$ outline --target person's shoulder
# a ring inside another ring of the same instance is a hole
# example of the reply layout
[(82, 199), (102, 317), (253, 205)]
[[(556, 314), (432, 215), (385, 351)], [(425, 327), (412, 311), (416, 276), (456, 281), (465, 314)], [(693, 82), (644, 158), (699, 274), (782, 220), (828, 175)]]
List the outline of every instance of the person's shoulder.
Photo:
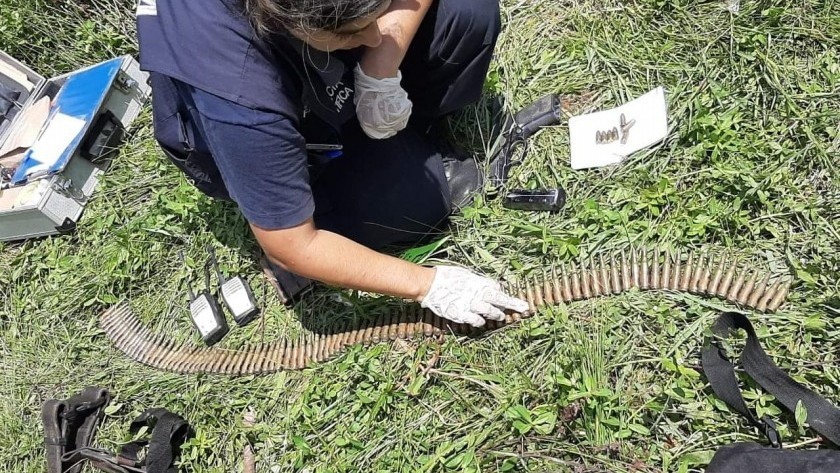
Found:
[(204, 0), (198, 1), (158, 0), (154, 13), (144, 21), (138, 16), (141, 68), (161, 73), (226, 99), (249, 107), (284, 112), (294, 107), (300, 88), (294, 72), (278, 60), (273, 47), (257, 36), (244, 14), (239, 0)]

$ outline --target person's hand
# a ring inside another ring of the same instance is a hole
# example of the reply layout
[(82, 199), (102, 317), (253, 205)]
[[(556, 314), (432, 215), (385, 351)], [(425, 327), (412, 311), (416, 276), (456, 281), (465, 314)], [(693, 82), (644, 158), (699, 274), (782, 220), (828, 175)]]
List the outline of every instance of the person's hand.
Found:
[(500, 321), (505, 319), (504, 309), (512, 310), (521, 313), (527, 312), (529, 307), (527, 302), (510, 296), (504, 293), (497, 282), (462, 268), (449, 266), (436, 266), (435, 275), (428, 291), (421, 301), (421, 306), (429, 309), (437, 315), (457, 323), (464, 323), (478, 328), (485, 324), (485, 318)]
[(378, 79), (367, 75), (358, 64), (354, 70), (355, 80), (355, 93), (354, 102), (356, 106), (356, 114), (363, 131), (370, 137), (376, 139), (383, 139), (391, 137), (406, 127), (412, 110), (412, 103), (408, 98), (408, 93), (399, 85), (403, 75), (397, 70), (396, 77)]

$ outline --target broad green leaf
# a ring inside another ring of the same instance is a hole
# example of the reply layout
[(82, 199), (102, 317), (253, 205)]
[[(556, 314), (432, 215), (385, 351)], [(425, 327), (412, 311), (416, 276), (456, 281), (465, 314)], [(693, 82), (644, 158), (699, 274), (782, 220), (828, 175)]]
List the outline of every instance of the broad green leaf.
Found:
[(795, 414), (795, 419), (797, 424), (800, 428), (804, 428), (807, 421), (808, 414), (807, 409), (800, 399), (797, 403), (794, 414)]

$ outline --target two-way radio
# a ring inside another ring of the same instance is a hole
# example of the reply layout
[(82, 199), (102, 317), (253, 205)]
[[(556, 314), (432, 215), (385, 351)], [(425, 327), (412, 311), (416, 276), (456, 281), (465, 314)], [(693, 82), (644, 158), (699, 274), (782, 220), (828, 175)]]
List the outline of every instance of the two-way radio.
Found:
[[(189, 305), (190, 317), (194, 325), (199, 332), (204, 342), (209, 346), (213, 345), (219, 341), (230, 331), (222, 308), (211, 293), (210, 277), (211, 265), (217, 276), (220, 287), (220, 296), (226, 308), (233, 316), (238, 326), (244, 326), (254, 319), (259, 313), (255, 298), (248, 282), (238, 275), (227, 279), (220, 270), (213, 248), (208, 245), (207, 249), (209, 260), (204, 266), (205, 280), (205, 289), (197, 294), (193, 290), (189, 277), (187, 281), (187, 290), (190, 301)], [(186, 268), (186, 262), (183, 250), (179, 250), (179, 255), (182, 263)]]
[[(201, 335), (204, 342), (209, 346), (213, 345), (219, 341), (229, 332), (229, 328), (224, 316), (221, 308), (210, 292), (210, 277), (209, 272), (205, 266), (205, 289), (197, 294), (194, 293), (189, 278), (187, 281), (187, 289), (190, 300), (189, 307), (190, 317), (194, 325)], [(183, 251), (180, 249), (179, 254), (182, 264), (186, 267), (186, 262)]]
[(209, 254), (210, 262), (214, 268), (221, 288), (221, 297), (229, 312), (233, 315), (234, 319), (238, 326), (243, 326), (247, 324), (257, 316), (259, 312), (254, 295), (247, 281), (237, 275), (227, 280), (221, 272), (212, 247), (208, 246), (207, 250)]

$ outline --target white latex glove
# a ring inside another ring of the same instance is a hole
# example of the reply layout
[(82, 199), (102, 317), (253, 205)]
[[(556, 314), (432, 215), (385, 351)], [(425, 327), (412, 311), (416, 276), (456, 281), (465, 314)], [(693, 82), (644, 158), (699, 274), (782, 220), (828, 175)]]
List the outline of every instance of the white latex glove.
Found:
[(354, 102), (356, 106), (356, 114), (363, 130), (369, 137), (376, 139), (383, 139), (391, 137), (406, 127), (412, 110), (412, 103), (408, 98), (407, 92), (399, 85), (402, 78), (401, 72), (397, 71), (397, 77), (392, 78), (378, 79), (369, 76), (364, 73), (359, 65), (354, 68), (355, 82), (355, 91)]
[(430, 288), (428, 292), (421, 302), (421, 306), (429, 309), (437, 315), (457, 323), (465, 323), (475, 327), (482, 327), (485, 323), (485, 318), (500, 321), (506, 319), (503, 309), (507, 309), (522, 313), (526, 312), (529, 307), (527, 302), (507, 295), (501, 290), (501, 286), (495, 281), (462, 268), (449, 266), (438, 266)]

